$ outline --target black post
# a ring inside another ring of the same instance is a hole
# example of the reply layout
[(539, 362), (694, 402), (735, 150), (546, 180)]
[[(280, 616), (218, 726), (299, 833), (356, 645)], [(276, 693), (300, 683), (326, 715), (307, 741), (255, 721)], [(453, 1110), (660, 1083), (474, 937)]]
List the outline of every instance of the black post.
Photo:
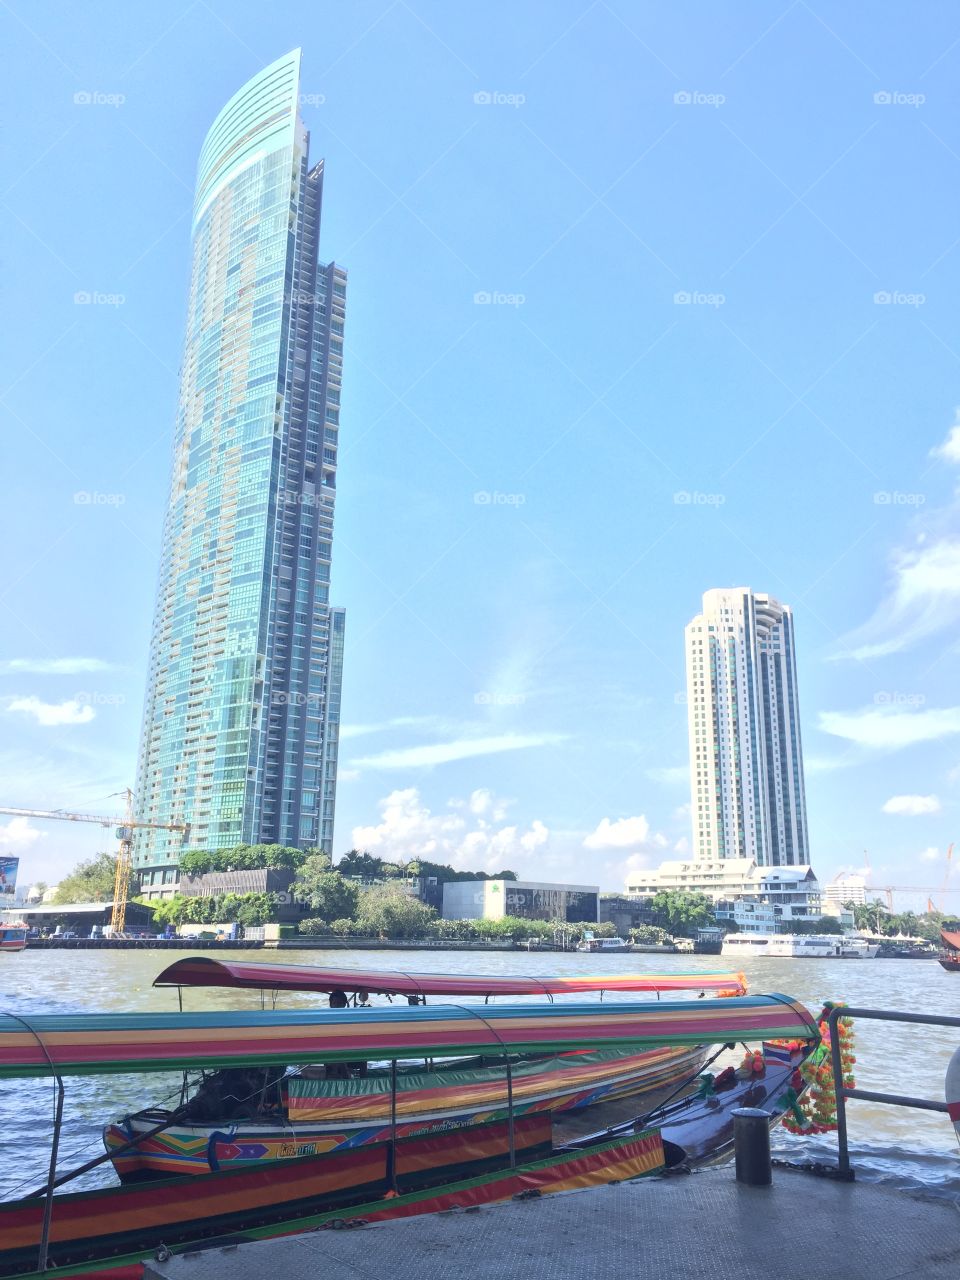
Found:
[(828, 1024), (831, 1043), (831, 1057), (834, 1082), (837, 1123), (838, 1149), (838, 1172), (843, 1179), (851, 1178), (845, 1105), (846, 1095), (843, 1080), (843, 1069), (839, 1029), (840, 1007), (834, 1007), (828, 1016)]
[(758, 1108), (742, 1107), (733, 1109), (736, 1175), (737, 1181), (752, 1186), (769, 1186), (772, 1182), (769, 1126), (771, 1117), (769, 1113)]
[(64, 1099), (64, 1086), (61, 1078), (58, 1074), (55, 1078), (57, 1093), (48, 1182), (43, 1213), (38, 1261), (38, 1271), (43, 1272), (47, 1269), (49, 1239), (52, 1217), (57, 1158), (61, 1131)]

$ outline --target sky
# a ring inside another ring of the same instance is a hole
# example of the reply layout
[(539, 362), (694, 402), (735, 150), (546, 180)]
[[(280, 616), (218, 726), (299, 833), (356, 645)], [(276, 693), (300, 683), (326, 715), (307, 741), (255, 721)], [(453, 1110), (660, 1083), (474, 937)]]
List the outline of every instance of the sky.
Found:
[[(2, 349), (0, 353), (0, 805), (114, 814), (134, 777), (190, 262), (189, 219), (197, 154), (215, 113), (253, 73), (294, 47), (303, 47), (302, 108), (314, 158), (326, 157), (321, 253), (350, 272), (332, 600), (348, 608), (336, 846), (620, 889), (628, 872), (688, 852), (690, 831), (682, 632), (709, 587), (748, 586), (793, 606), (813, 866), (822, 881), (870, 862), (873, 886), (898, 885), (897, 906), (960, 905), (960, 873), (947, 882), (947, 845), (960, 834), (960, 345), (955, 322), (960, 266), (960, 15), (952, 4), (568, 2), (181, 3), (2, 3)], [(22, 857), (21, 881), (53, 880), (108, 841), (100, 827), (0, 818), (0, 851)]]

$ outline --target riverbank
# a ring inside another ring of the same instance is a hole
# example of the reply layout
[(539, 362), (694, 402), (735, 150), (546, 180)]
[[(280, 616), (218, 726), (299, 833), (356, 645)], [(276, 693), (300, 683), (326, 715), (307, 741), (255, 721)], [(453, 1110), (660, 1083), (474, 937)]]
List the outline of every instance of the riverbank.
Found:
[(145, 1265), (145, 1280), (257, 1280), (264, 1274), (282, 1275), (285, 1280), (312, 1280), (320, 1273), (377, 1280), (446, 1280), (461, 1273), (477, 1280), (510, 1280), (518, 1274), (533, 1280), (572, 1276), (587, 1280), (637, 1270), (660, 1278), (735, 1276), (740, 1280), (795, 1280), (819, 1271), (849, 1280), (954, 1279), (960, 1266), (957, 1206), (857, 1183), (844, 1183), (776, 1168), (772, 1187), (749, 1187), (737, 1183), (729, 1166), (691, 1176), (651, 1179), (460, 1212), (438, 1214), (339, 1231), (323, 1230), (296, 1237), (197, 1252)]
[[(551, 943), (503, 940), (391, 939), (299, 935), (293, 938), (279, 939), (246, 938), (239, 940), (223, 940), (183, 937), (169, 938), (62, 938), (28, 939), (26, 948), (46, 950), (139, 950), (150, 949), (173, 950), (235, 950), (239, 949), (356, 951), (361, 950), (395, 951), (400, 950), (504, 952), (555, 952), (564, 950)], [(634, 954), (676, 954), (677, 947), (637, 944), (630, 949)]]

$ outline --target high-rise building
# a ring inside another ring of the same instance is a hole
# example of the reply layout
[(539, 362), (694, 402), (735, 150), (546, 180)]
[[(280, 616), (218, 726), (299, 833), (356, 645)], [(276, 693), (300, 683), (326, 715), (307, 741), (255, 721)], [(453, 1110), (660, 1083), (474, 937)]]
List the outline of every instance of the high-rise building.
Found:
[(809, 865), (809, 851), (795, 659), (792, 610), (767, 594), (756, 594), (746, 588), (714, 589), (704, 593), (702, 610), (685, 629), (689, 748), (692, 803), (693, 851), (696, 860), (751, 858), (760, 866)]
[[(339, 265), (317, 261), (324, 163), (309, 164), (309, 136), (298, 113), (300, 50), (269, 65), (240, 89), (216, 117), (200, 152), (193, 217), (192, 266), (169, 498), (165, 521), (134, 807), (140, 820), (190, 823), (187, 847), (212, 849), (265, 841), (332, 851), (344, 617), (328, 600), (338, 446), (346, 275)], [(175, 832), (139, 831), (134, 845), (134, 868), (148, 897), (172, 892), (181, 840)]]

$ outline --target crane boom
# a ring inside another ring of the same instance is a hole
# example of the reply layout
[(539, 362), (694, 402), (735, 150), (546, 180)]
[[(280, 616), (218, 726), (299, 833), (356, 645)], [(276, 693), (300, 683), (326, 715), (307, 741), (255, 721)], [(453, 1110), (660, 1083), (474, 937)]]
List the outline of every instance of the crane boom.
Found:
[(122, 818), (71, 812), (60, 810), (48, 811), (9, 806), (0, 806), (0, 814), (18, 817), (91, 823), (106, 827), (116, 827), (120, 843), (117, 858), (111, 921), (111, 929), (115, 935), (124, 932), (132, 864), (132, 838), (135, 829), (165, 830), (182, 832), (186, 840), (191, 825), (187, 822), (165, 823), (136, 820), (133, 814), (133, 793), (128, 787), (123, 793), (126, 800), (125, 814)]

